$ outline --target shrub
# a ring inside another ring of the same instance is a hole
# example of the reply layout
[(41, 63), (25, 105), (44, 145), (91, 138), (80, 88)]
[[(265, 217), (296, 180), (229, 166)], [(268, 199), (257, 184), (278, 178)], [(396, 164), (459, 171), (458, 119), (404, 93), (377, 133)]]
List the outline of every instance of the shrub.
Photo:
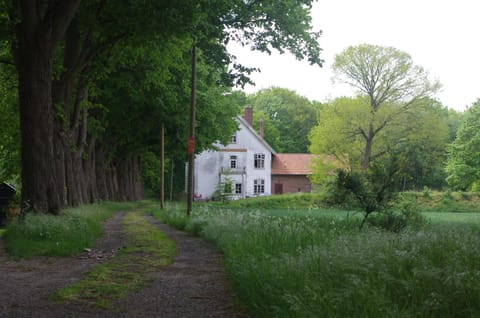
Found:
[(431, 190), (426, 186), (424, 186), (422, 193), (423, 193), (423, 197), (427, 199), (431, 199)]
[(418, 228), (427, 222), (420, 212), (417, 205), (413, 200), (401, 197), (397, 203), (392, 207), (380, 213), (373, 214), (367, 221), (368, 224), (388, 231), (399, 232), (403, 230), (407, 227), (413, 227)]

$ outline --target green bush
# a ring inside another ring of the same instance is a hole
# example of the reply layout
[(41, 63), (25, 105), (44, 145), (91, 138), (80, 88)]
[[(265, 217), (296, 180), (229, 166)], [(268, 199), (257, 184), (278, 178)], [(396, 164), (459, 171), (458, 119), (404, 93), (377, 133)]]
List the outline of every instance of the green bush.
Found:
[(426, 220), (420, 212), (417, 205), (413, 200), (406, 198), (400, 198), (398, 202), (392, 207), (382, 212), (372, 214), (366, 221), (369, 225), (393, 232), (399, 232), (409, 227), (419, 228), (425, 224)]
[(427, 199), (431, 199), (431, 190), (426, 186), (424, 186), (422, 193), (423, 193), (423, 197)]

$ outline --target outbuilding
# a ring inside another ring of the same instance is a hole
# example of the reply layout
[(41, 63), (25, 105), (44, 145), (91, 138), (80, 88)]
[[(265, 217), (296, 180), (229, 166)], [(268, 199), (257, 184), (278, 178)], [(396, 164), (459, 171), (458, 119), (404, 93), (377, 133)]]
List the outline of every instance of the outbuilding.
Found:
[(0, 226), (4, 225), (6, 221), (6, 219), (7, 209), (10, 203), (14, 198), (17, 190), (16, 189), (13, 185), (12, 185), (8, 183), (4, 182), (0, 184)]

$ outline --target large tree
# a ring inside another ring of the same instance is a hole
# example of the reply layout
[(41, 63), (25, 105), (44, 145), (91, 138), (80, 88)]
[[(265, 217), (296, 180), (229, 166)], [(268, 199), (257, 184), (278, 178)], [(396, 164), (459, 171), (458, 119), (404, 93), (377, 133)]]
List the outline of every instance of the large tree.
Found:
[[(409, 54), (391, 47), (363, 44), (349, 47), (335, 57), (333, 68), (336, 79), (357, 89), (368, 98), (369, 111), (366, 115), (368, 123), (367, 127), (355, 127), (355, 133), (362, 137), (363, 143), (361, 166), (363, 170), (368, 169), (376, 136), (387, 126), (394, 122), (398, 116), (415, 105), (415, 102), (436, 92), (441, 85), (437, 82), (431, 82), (428, 77), (428, 73), (421, 67), (414, 64)], [(380, 121), (377, 117), (382, 113), (383, 105), (396, 104), (396, 109), (387, 115), (382, 114)]]
[[(89, 134), (89, 130), (94, 126), (99, 117), (91, 100), (97, 93), (95, 83), (109, 74), (114, 74), (123, 53), (119, 45), (128, 41), (136, 42), (139, 48), (149, 39), (166, 44), (186, 41), (203, 51), (205, 64), (223, 71), (218, 81), (229, 85), (245, 83), (249, 79), (244, 75), (253, 69), (234, 63), (231, 71), (227, 71), (227, 65), (234, 61), (234, 57), (227, 54), (226, 45), (232, 39), (263, 52), (290, 50), (298, 59), (307, 59), (313, 64), (322, 64), (317, 39), (320, 33), (312, 31), (309, 13), (312, 1), (285, 1), (268, 3), (253, 1), (221, 0), (204, 1), (195, 3), (190, 0), (176, 1), (171, 0), (149, 1), (110, 2), (102, 0), (68, 1), (25, 1), (5, 0), (0, 3), (8, 16), (1, 16), (2, 39), (7, 38), (11, 45), (15, 64), (18, 70), (22, 161), (22, 192), (24, 207), (43, 212), (48, 211), (55, 212), (64, 205), (84, 203), (95, 198), (91, 194), (95, 192), (92, 175), (85, 172), (93, 168), (94, 149), (100, 146), (94, 134)], [(118, 166), (135, 167), (127, 162)], [(172, 66), (183, 62), (173, 59)], [(186, 101), (183, 95), (178, 101)]]
[[(445, 147), (449, 141), (448, 120), (444, 108), (436, 101), (429, 99), (416, 100), (414, 107), (396, 115), (395, 122), (386, 126), (377, 133), (370, 158), (370, 164), (375, 163), (377, 168), (385, 162), (396, 163), (388, 167), (399, 169), (395, 173), (396, 179), (389, 184), (399, 190), (427, 187), (441, 188), (443, 181), (443, 163), (445, 159)], [(364, 152), (365, 139), (357, 130), (367, 130), (370, 125), (380, 125), (388, 118), (397, 112), (400, 106), (395, 104), (386, 104), (376, 113), (375, 121), (371, 122), (370, 111), (370, 105), (367, 97), (359, 96), (355, 98), (338, 98), (325, 105), (320, 113), (318, 125), (310, 132), (311, 152), (317, 154), (330, 154), (348, 170), (361, 170), (361, 164)], [(323, 173), (328, 167), (320, 166), (315, 170), (320, 180)]]
[(18, 70), (21, 141), (22, 195), (23, 206), (38, 211), (58, 211), (62, 204), (58, 190), (54, 151), (54, 115), (52, 93), (53, 66), (56, 52), (79, 5), (81, 0), (70, 1), (14, 1), (8, 8), (11, 15), (9, 21), (14, 31), (12, 42), (12, 50), (15, 64)]

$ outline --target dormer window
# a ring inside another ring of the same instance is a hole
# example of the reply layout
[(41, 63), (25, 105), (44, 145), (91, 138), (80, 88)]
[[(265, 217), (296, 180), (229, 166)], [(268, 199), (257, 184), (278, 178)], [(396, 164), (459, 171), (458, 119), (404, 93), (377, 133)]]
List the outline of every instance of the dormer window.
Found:
[(237, 134), (236, 133), (232, 135), (231, 138), (231, 143), (237, 143)]

